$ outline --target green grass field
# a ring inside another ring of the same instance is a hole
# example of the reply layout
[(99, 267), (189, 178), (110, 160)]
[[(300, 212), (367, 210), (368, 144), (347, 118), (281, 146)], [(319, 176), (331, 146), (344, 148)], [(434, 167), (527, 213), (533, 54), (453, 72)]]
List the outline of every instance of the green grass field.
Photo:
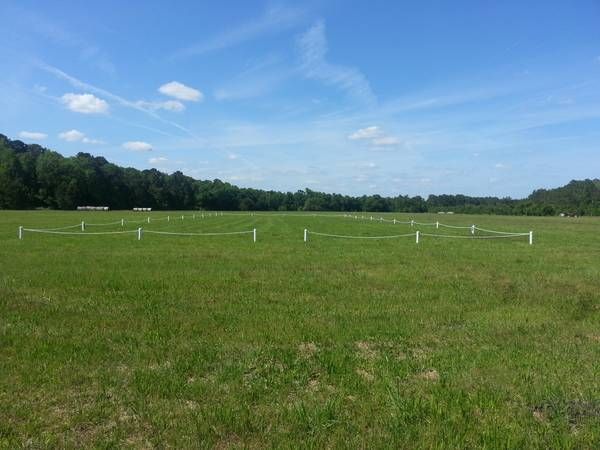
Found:
[[(155, 230), (212, 232), (258, 229), (258, 240), (254, 245), (251, 235), (205, 237), (146, 235), (72, 236), (25, 233), (24, 240), (17, 240), (17, 227), (50, 228), (85, 222), (106, 222), (147, 217), (147, 213), (0, 212), (0, 448), (92, 447), (313, 448), (600, 448), (600, 219), (473, 216), (384, 215), (389, 218), (433, 221), (511, 231), (534, 231), (534, 246), (526, 238), (478, 240), (423, 237), (417, 246), (414, 239), (348, 240), (311, 235), (307, 244), (302, 241), (303, 228), (331, 234), (383, 235), (433, 229), (318, 215), (236, 215), (156, 222), (142, 227)], [(87, 232), (121, 230), (116, 226), (88, 227)], [(164, 217), (169, 213), (153, 212), (151, 217)], [(438, 231), (457, 235), (457, 229)]]

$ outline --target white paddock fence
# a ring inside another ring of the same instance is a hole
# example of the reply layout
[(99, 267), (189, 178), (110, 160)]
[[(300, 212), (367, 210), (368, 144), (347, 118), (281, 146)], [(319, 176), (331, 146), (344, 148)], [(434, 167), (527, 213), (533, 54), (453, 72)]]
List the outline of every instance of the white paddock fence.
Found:
[[(170, 236), (220, 236), (237, 235), (252, 234), (253, 243), (257, 241), (257, 232), (256, 228), (250, 230), (226, 232), (208, 232), (204, 233), (186, 232), (172, 232), (153, 230), (144, 230), (141, 226), (134, 230), (111, 231), (99, 232), (93, 232), (85, 231), (85, 226), (79, 224), (75, 227), (82, 227), (80, 231), (59, 231), (55, 229), (42, 229), (26, 228), (21, 225), (18, 229), (18, 239), (23, 240), (25, 232), (58, 235), (83, 236), (113, 235), (136, 234), (137, 240), (141, 240), (144, 234), (150, 234)], [(73, 226), (66, 228), (75, 228)]]
[(458, 239), (491, 239), (528, 237), (529, 246), (533, 244), (533, 233), (532, 231), (525, 233), (513, 233), (490, 235), (449, 235), (429, 233), (425, 233), (418, 231), (411, 233), (396, 235), (370, 236), (348, 235), (342, 235), (318, 232), (304, 229), (304, 242), (308, 242), (309, 238), (309, 235), (313, 235), (334, 238), (347, 239), (370, 239), (374, 240), (410, 237), (414, 237), (417, 245), (424, 237)]
[[(485, 229), (473, 224), (469, 226), (462, 226), (445, 224), (438, 221), (434, 222), (416, 222), (415, 220), (405, 221), (401, 221), (397, 219), (386, 219), (382, 217), (377, 218), (372, 216), (367, 217), (363, 215), (351, 215), (347, 214), (343, 217), (382, 222), (387, 222), (395, 224), (407, 224), (413, 227), (417, 226), (434, 227), (437, 229), (444, 228), (459, 230), (469, 230), (472, 236), (455, 235), (451, 235), (417, 232), (422, 236), (445, 238), (472, 239), (485, 239), (506, 238), (527, 236), (529, 240), (529, 244), (533, 245), (533, 231), (525, 232), (514, 232)], [(493, 234), (493, 236), (485, 235), (476, 235), (476, 231)]]

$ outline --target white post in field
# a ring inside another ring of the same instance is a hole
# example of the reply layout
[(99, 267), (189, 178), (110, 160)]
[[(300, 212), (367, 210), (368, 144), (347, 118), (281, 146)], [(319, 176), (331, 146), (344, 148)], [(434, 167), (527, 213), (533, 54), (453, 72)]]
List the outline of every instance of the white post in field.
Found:
[(81, 231), (85, 231), (85, 223), (83, 220), (81, 223)]
[(474, 223), (471, 227), (471, 234), (474, 235), (475, 233), (475, 227)]
[(148, 215), (147, 219), (147, 223), (150, 223), (150, 218)]
[(530, 231), (529, 234), (529, 245), (532, 245), (533, 243), (533, 231)]
[(256, 228), (254, 228), (253, 231), (253, 241), (255, 244), (257, 237)]
[(396, 220), (394, 217), (393, 221), (394, 225), (396, 224)]
[(410, 223), (411, 227), (414, 227), (414, 221), (412, 218)]
[(373, 219), (373, 217), (371, 215), (370, 218), (371, 222)]
[(307, 242), (308, 232), (308, 230), (306, 229), (304, 229), (304, 242)]
[(167, 221), (170, 222), (170, 216), (167, 216)]
[(418, 231), (416, 231), (416, 244), (420, 243), (419, 242), (420, 232)]
[(23, 226), (19, 226), (18, 231), (18, 236), (19, 240), (22, 240), (23, 238)]
[(140, 226), (137, 231), (137, 240), (141, 240), (142, 234), (142, 229)]
[(436, 229), (439, 229), (439, 221), (436, 221)]
[(123, 228), (124, 224), (124, 219), (121, 219), (121, 225)]
[(182, 215), (181, 218), (182, 222), (184, 219), (184, 215)]

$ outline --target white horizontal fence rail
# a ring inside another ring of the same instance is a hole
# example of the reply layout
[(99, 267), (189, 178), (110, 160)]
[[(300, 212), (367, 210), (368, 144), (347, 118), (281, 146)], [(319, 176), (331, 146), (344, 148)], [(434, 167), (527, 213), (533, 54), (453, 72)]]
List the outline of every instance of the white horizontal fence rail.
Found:
[(307, 242), (308, 240), (308, 236), (311, 234), (319, 236), (338, 238), (351, 239), (389, 239), (407, 237), (415, 237), (418, 233), (412, 233), (396, 235), (372, 236), (343, 235), (324, 233), (312, 231), (305, 229), (304, 232), (304, 241)]
[(137, 230), (116, 231), (96, 232), (89, 232), (81, 231), (77, 232), (73, 231), (60, 231), (45, 229), (35, 229), (29, 228), (19, 227), (19, 234), (18, 232), (19, 239), (23, 239), (24, 235), (24, 232), (28, 232), (44, 234), (62, 235), (79, 236), (101, 235), (105, 235), (128, 234), (137, 233)]
[(85, 222), (85, 226), (102, 226), (121, 225), (121, 226), (123, 225), (123, 221), (121, 220), (118, 221), (106, 223), (91, 223)]
[(68, 226), (59, 227), (53, 228), (45, 228), (37, 229), (35, 230), (42, 231), (55, 231), (72, 229), (81, 227), (81, 223), (77, 223), (79, 224)]
[(162, 235), (187, 236), (210, 236), (231, 235), (250, 234), (254, 234), (255, 230), (244, 231), (226, 232), (209, 232), (205, 233), (183, 232), (173, 232), (161, 231), (147, 230), (143, 230), (144, 233)]

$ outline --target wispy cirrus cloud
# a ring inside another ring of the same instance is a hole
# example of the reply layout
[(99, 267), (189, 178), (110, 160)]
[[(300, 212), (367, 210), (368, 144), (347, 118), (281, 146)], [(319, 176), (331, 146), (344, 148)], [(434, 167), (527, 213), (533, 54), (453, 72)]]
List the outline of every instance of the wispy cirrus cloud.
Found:
[(173, 54), (172, 58), (181, 58), (201, 55), (235, 46), (251, 40), (256, 39), (264, 35), (279, 32), (297, 25), (304, 15), (304, 11), (302, 9), (283, 6), (275, 6), (269, 8), (259, 17), (253, 20), (239, 25), (216, 35), (204, 41), (196, 43), (187, 47), (180, 49)]
[(181, 102), (176, 100), (158, 101), (147, 101), (141, 100), (136, 102), (136, 104), (145, 109), (154, 111), (161, 110), (180, 112), (185, 110), (185, 105)]
[(214, 98), (219, 101), (228, 101), (241, 100), (259, 97), (270, 93), (276, 89), (287, 79), (292, 75), (293, 70), (283, 66), (281, 59), (273, 55), (269, 56), (245, 69), (232, 79), (225, 82), (218, 88), (214, 92)]
[(376, 98), (367, 79), (363, 73), (356, 68), (330, 63), (326, 58), (328, 47), (325, 32), (325, 25), (323, 21), (318, 21), (304, 33), (300, 37), (297, 44), (300, 55), (300, 69), (306, 78), (318, 80), (342, 90), (351, 96), (367, 103), (373, 103)]

